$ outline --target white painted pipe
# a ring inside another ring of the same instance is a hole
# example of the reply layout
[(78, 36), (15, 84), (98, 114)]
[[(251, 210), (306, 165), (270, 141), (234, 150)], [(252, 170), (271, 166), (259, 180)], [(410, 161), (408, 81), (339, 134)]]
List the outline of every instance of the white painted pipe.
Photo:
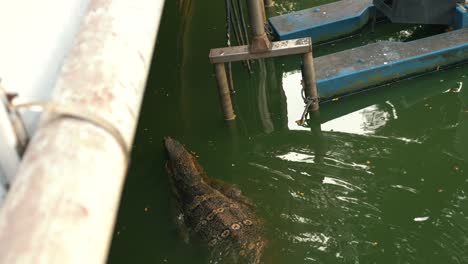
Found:
[[(17, 174), (0, 212), (0, 263), (92, 263), (104, 263), (108, 252), (127, 166), (126, 159), (116, 138), (108, 131), (88, 121), (49, 113), (43, 116), (21, 163)], [(73, 47), (64, 64), (52, 97), (54, 104), (63, 105), (84, 113), (93, 113), (113, 124), (125, 140), (129, 148), (133, 139), (156, 35), (162, 13), (163, 0), (91, 0), (89, 8), (83, 20)]]
[[(1, 41), (0, 58), (0, 76), (4, 88), (11, 92), (19, 93), (19, 100), (25, 101), (40, 100), (49, 100), (54, 86), (56, 82), (65, 58), (70, 50), (82, 19), (91, 0), (43, 0), (39, 1), (33, 0), (17, 0), (13, 1), (0, 1), (0, 37)], [(26, 125), (32, 133), (37, 122), (37, 115), (26, 113)]]
[[(0, 37), (1, 41), (0, 58), (0, 85), (8, 91), (19, 95), (18, 100), (23, 101), (49, 100), (65, 57), (70, 50), (81, 21), (90, 0), (43, 0), (39, 1), (33, 0), (16, 0), (14, 1), (0, 1)], [(0, 102), (0, 185), (10, 183), (16, 174), (19, 163), (19, 157), (16, 151), (17, 142), (7, 115)], [(27, 128), (32, 134), (37, 124), (38, 115), (33, 113), (25, 113), (23, 117)], [(0, 193), (0, 206), (3, 200)]]

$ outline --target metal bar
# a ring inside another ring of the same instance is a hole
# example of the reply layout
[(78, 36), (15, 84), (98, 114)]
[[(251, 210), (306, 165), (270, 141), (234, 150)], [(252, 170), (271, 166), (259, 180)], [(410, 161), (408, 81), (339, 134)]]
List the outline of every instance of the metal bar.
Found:
[(241, 46), (220, 48), (211, 50), (209, 56), (211, 64), (230, 62), (246, 60), (251, 59), (268, 58), (289, 55), (300, 54), (307, 53), (312, 51), (312, 42), (310, 38), (301, 38), (303, 39), (290, 40), (274, 42), (273, 41), (271, 50), (263, 53), (252, 53), (249, 48), (249, 46)]
[[(312, 52), (308, 52), (308, 53), (303, 54), (302, 58), (303, 62), (303, 66), (304, 86), (306, 97), (310, 98), (308, 99), (313, 99), (318, 98), (318, 93), (316, 84), (315, 71), (313, 59)], [(309, 111), (316, 111), (319, 109), (319, 105), (318, 100), (310, 105)]]
[(215, 70), (216, 78), (218, 86), (219, 97), (220, 99), (221, 105), (225, 120), (234, 120), (236, 116), (235, 116), (232, 105), (231, 96), (229, 91), (228, 80), (226, 74), (225, 66), (224, 63), (218, 63), (216, 64), (215, 65)]
[(250, 26), (251, 26), (252, 41), (250, 45), (250, 49), (252, 53), (267, 52), (271, 47), (271, 43), (266, 35), (264, 27), (264, 7), (260, 0), (247, 0), (247, 7), (249, 15)]
[[(105, 263), (112, 235), (127, 166), (127, 159), (116, 139), (104, 129), (84, 120), (43, 113), (40, 124), (24, 156), (0, 214), (0, 263), (45, 263), (49, 264), (78, 263)], [(92, 0), (82, 23), (74, 45), (66, 60), (53, 93), (52, 102), (95, 114), (113, 124), (123, 137), (128, 147), (132, 144), (157, 31), (162, 13), (163, 0), (150, 1), (142, 0)]]

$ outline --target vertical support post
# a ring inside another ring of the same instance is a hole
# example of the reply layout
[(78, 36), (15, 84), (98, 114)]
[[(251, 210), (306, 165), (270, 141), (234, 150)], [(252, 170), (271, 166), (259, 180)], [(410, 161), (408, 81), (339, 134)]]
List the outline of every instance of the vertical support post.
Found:
[(215, 65), (215, 71), (218, 88), (219, 96), (223, 113), (224, 115), (225, 120), (234, 120), (236, 116), (235, 115), (233, 109), (232, 104), (226, 72), (224, 63), (218, 63), (216, 64)]
[(265, 4), (264, 0), (258, 0), (259, 2), (261, 13), (263, 19), (264, 27), (267, 22), (266, 12), (265, 8)]
[(251, 29), (252, 39), (251, 37), (250, 52), (253, 53), (259, 53), (266, 52), (271, 49), (271, 43), (267, 36), (265, 31), (264, 16), (264, 8), (263, 4), (258, 0), (247, 0), (247, 4)]
[(326, 155), (328, 146), (327, 145), (327, 141), (321, 129), (321, 121), (320, 114), (319, 110), (314, 112), (309, 113), (309, 120), (308, 125), (309, 125), (311, 129), (311, 133), (317, 143), (315, 146), (314, 153), (315, 153), (314, 162), (318, 163), (322, 163)]
[(310, 100), (316, 100), (309, 106), (309, 111), (317, 111), (319, 110), (318, 93), (316, 85), (315, 73), (315, 69), (314, 67), (312, 51), (302, 55), (303, 65), (304, 86), (305, 92), (306, 97)]

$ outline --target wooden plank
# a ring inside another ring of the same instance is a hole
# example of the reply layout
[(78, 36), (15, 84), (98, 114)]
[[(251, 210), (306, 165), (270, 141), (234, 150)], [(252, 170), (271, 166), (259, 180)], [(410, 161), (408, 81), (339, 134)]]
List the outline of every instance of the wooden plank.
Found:
[(290, 55), (307, 53), (312, 51), (312, 42), (311, 38), (302, 38), (298, 39), (273, 42), (272, 48), (270, 51), (263, 53), (249, 53), (249, 46), (240, 46), (211, 49), (209, 56), (211, 64), (241, 61), (255, 59), (276, 57)]

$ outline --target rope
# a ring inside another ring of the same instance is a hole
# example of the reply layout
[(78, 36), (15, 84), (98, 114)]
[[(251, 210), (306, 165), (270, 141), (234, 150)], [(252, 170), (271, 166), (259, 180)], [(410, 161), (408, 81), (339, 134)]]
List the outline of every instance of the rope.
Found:
[(318, 97), (305, 96), (305, 91), (303, 87), (301, 90), (301, 95), (304, 101), (305, 105), (305, 107), (302, 115), (300, 120), (296, 121), (297, 124), (301, 126), (304, 126), (306, 122), (305, 123), (307, 116), (308, 116), (310, 107), (314, 104), (318, 104), (320, 100), (320, 98)]
[(25, 109), (34, 112), (42, 113), (47, 112), (55, 114), (59, 116), (69, 117), (88, 122), (104, 130), (112, 136), (116, 141), (120, 147), (124, 155), (127, 165), (130, 159), (130, 151), (123, 136), (119, 130), (112, 124), (108, 121), (103, 118), (98, 116), (94, 113), (84, 111), (78, 107), (74, 107), (66, 105), (61, 105), (56, 103), (50, 102), (33, 102), (29, 103), (13, 105), (14, 110)]
[(130, 150), (126, 143), (125, 139), (119, 130), (115, 126), (105, 119), (96, 115), (95, 113), (84, 111), (78, 107), (74, 107), (66, 105), (62, 105), (51, 102), (34, 102), (19, 104), (12, 104), (11, 99), (16, 95), (8, 94), (4, 88), (0, 85), (0, 101), (6, 108), (8, 114), (10, 114), (10, 118), (18, 143), (18, 152), (21, 157), (23, 155), (29, 140), (28, 134), (19, 110), (24, 109), (29, 111), (41, 113), (46, 112), (52, 113), (58, 116), (63, 116), (78, 119), (92, 124), (104, 130), (114, 138), (123, 152), (127, 165), (130, 159)]

